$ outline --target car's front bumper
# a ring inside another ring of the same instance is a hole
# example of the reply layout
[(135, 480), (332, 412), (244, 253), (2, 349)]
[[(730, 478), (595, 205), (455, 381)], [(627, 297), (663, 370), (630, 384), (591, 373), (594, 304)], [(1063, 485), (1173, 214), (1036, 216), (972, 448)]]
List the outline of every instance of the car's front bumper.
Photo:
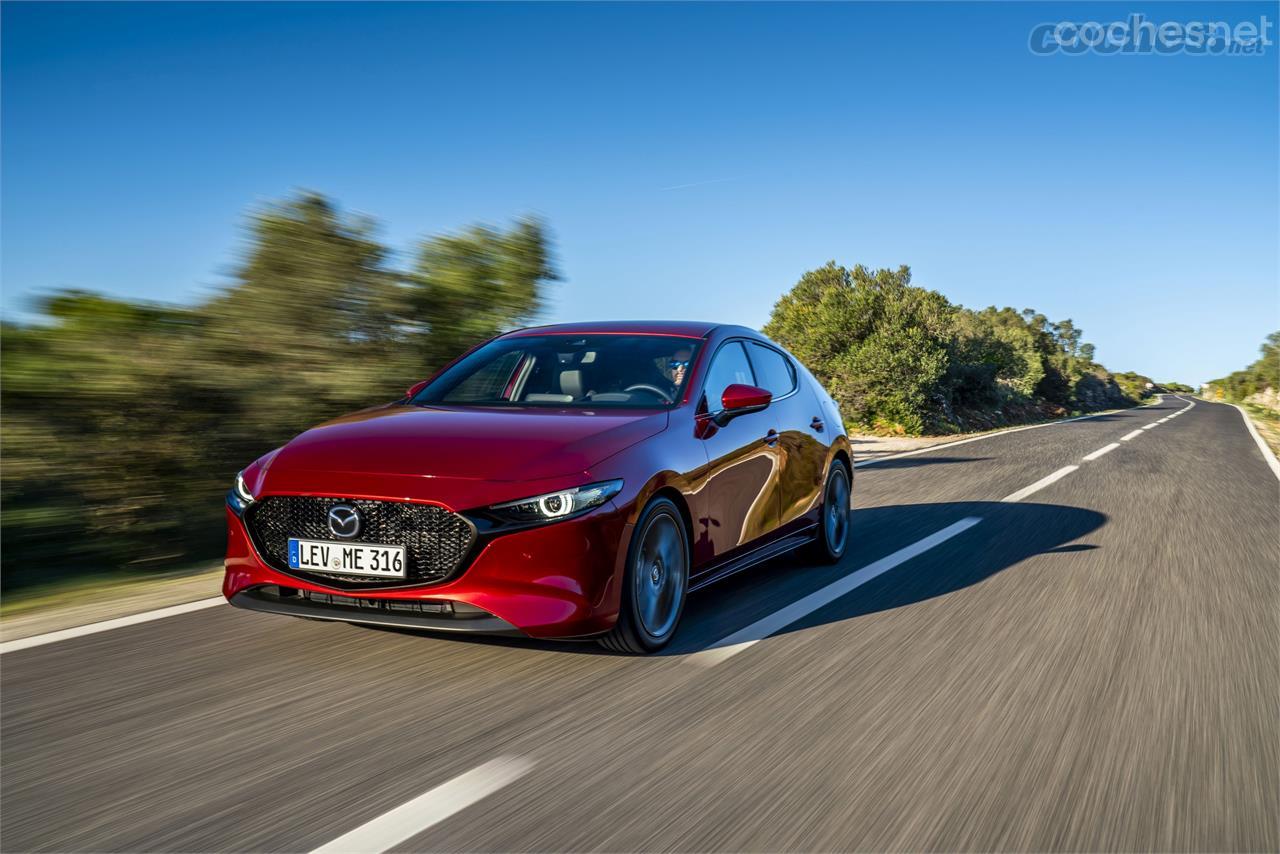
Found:
[(240, 516), (227, 509), (228, 541), (223, 592), (231, 604), (248, 609), (296, 616), (444, 631), (495, 634), (520, 634), (542, 638), (586, 637), (607, 631), (618, 618), (623, 556), (618, 553), (630, 536), (624, 510), (610, 503), (581, 517), (505, 534), (488, 541), (465, 569), (448, 581), (391, 589), (340, 589), (290, 575), (267, 564), (253, 546)]
[(370, 599), (351, 596), (347, 593), (323, 599), (306, 596), (295, 588), (282, 588), (276, 585), (256, 585), (244, 589), (228, 598), (231, 605), (245, 609), (297, 617), (359, 623), (391, 627), (496, 635), (523, 635), (516, 627), (501, 619), (478, 609), (461, 613), (453, 608), (425, 611), (418, 608), (418, 603)]

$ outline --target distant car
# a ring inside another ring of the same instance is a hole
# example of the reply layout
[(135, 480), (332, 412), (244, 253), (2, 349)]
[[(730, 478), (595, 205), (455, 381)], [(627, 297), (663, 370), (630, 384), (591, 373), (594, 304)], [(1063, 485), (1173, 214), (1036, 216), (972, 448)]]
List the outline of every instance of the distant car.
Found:
[(229, 533), (224, 594), (238, 607), (303, 617), (448, 631), (596, 639), (615, 652), (646, 653), (663, 648), (675, 634), (689, 591), (799, 546), (809, 546), (816, 560), (838, 561), (848, 545), (853, 468), (850, 446), (836, 404), (804, 367), (769, 339), (744, 327), (682, 322), (547, 325), (504, 334), (468, 352), (393, 403), (354, 413), (309, 430), (242, 470), (226, 498)]

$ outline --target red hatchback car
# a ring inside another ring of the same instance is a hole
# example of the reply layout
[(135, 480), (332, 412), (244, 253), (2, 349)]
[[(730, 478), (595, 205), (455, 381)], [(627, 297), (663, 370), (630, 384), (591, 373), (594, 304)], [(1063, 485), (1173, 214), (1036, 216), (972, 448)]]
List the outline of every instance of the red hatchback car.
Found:
[(234, 606), (294, 616), (437, 630), (559, 638), (595, 637), (614, 651), (641, 653), (658, 650), (674, 636), (689, 591), (799, 546), (809, 546), (818, 560), (838, 561), (847, 545), (853, 469), (851, 449), (836, 404), (804, 367), (771, 341), (749, 328), (685, 322), (563, 324), (511, 331), (471, 350), (396, 401), (313, 427), (243, 470), (227, 496), (228, 545), (224, 594)]

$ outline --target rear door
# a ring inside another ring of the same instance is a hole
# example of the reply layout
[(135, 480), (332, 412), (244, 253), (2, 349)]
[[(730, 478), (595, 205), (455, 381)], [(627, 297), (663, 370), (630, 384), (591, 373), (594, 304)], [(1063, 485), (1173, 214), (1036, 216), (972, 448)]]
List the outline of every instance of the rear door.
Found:
[(817, 507), (820, 502), (825, 474), (826, 444), (821, 440), (826, 427), (813, 395), (807, 388), (802, 388), (797, 369), (783, 352), (759, 342), (751, 341), (746, 346), (758, 385), (774, 394), (768, 411), (773, 411), (779, 436), (778, 451), (780, 459), (777, 477), (778, 509), (778, 525), (784, 532), (805, 526), (816, 520)]

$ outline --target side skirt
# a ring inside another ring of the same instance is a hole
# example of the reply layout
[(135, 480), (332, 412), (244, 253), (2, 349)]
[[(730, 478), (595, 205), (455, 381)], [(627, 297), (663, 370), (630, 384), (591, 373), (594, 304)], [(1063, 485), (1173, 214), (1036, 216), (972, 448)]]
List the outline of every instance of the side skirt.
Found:
[(748, 568), (786, 553), (812, 542), (815, 538), (819, 526), (815, 524), (807, 528), (766, 544), (727, 563), (708, 571), (695, 579), (691, 579), (689, 592), (694, 592)]

